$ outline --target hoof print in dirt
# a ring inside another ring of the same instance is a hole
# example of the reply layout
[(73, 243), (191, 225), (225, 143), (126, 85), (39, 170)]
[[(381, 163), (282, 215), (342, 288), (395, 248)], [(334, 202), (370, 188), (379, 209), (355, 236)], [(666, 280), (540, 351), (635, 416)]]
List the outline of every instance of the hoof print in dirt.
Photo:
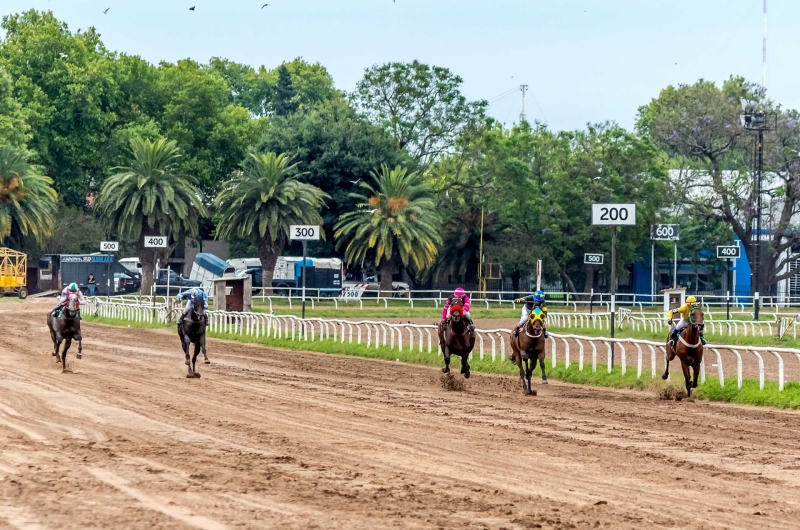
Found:
[(661, 389), (658, 393), (659, 399), (663, 400), (667, 400), (682, 401), (685, 397), (683, 394), (686, 392), (673, 386), (668, 386)]
[(446, 390), (451, 391), (464, 391), (466, 387), (466, 384), (464, 380), (455, 376), (451, 373), (448, 373), (440, 376), (440, 383), (442, 387)]

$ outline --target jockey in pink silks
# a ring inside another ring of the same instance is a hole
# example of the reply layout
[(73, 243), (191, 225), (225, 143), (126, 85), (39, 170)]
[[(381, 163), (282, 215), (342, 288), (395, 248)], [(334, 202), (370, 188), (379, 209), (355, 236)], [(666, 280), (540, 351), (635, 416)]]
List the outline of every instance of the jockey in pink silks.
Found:
[(457, 287), (454, 292), (453, 295), (449, 296), (443, 308), (442, 315), (442, 322), (445, 322), (450, 316), (450, 309), (453, 304), (453, 298), (461, 298), (463, 301), (462, 307), (464, 311), (464, 316), (466, 317), (470, 331), (474, 331), (474, 324), (470, 315), (470, 299), (462, 287)]

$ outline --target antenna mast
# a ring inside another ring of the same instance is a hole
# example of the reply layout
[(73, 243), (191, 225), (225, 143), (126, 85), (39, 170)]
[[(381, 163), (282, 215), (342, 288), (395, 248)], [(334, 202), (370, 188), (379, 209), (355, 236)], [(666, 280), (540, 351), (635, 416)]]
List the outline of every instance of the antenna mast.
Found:
[(522, 109), (520, 115), (520, 124), (527, 121), (525, 110), (525, 98), (526, 92), (528, 88), (528, 85), (520, 85), (520, 89), (522, 94)]

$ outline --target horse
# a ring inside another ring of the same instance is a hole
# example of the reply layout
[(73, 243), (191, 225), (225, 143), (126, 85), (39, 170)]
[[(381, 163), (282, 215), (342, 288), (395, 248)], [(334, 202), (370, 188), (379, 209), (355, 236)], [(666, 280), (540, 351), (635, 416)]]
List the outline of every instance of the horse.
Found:
[[(187, 378), (201, 378), (200, 374), (196, 370), (196, 361), (201, 350), (205, 360), (205, 364), (210, 364), (206, 350), (206, 325), (204, 315), (204, 304), (202, 299), (196, 298), (191, 301), (191, 310), (182, 323), (178, 325), (178, 333), (185, 356), (185, 363), (188, 368)], [(190, 344), (194, 344), (194, 354), (191, 360), (189, 350)]]
[[(669, 338), (666, 347), (666, 368), (662, 377), (665, 381), (669, 376), (669, 364), (676, 356), (680, 359), (687, 392), (687, 397), (691, 397), (691, 388), (697, 388), (700, 366), (703, 359), (703, 346), (699, 336), (704, 330), (704, 315), (700, 307), (696, 306), (691, 309), (689, 317), (689, 324), (679, 335), (674, 350), (669, 344)], [(693, 378), (690, 378), (690, 366), (693, 371)]]
[[(48, 313), (47, 318), (47, 323), (54, 346), (54, 350), (52, 355), (56, 357), (56, 362), (62, 362), (62, 373), (68, 373), (66, 366), (66, 357), (73, 340), (78, 341), (78, 351), (77, 358), (81, 360), (82, 354), (82, 339), (80, 327), (79, 312), (80, 307), (78, 294), (74, 293), (70, 293), (63, 307), (56, 317), (53, 312)], [(63, 341), (64, 345), (63, 351), (59, 355), (59, 351)]]
[(473, 351), (476, 338), (474, 333), (469, 330), (462, 306), (464, 300), (459, 297), (453, 299), (450, 311), (450, 319), (440, 323), (438, 331), (440, 347), (444, 355), (445, 365), (442, 369), (442, 373), (450, 373), (450, 355), (457, 355), (461, 357), (461, 372), (467, 380), (470, 376), (470, 367), (468, 363), (469, 354)]
[[(519, 369), (521, 384), (525, 395), (537, 394), (531, 387), (531, 377), (538, 359), (542, 374), (542, 383), (547, 385), (547, 379), (545, 367), (545, 358), (544, 317), (540, 308), (535, 308), (528, 320), (516, 337), (512, 336), (510, 341), (515, 362)], [(523, 360), (525, 365), (523, 372)]]

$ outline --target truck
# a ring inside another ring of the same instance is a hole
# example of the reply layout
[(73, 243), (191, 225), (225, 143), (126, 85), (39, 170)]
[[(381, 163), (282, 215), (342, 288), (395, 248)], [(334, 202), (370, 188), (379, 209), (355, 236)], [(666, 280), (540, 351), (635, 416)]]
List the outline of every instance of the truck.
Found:
[(157, 275), (157, 279), (155, 287), (155, 291), (156, 295), (176, 295), (185, 290), (195, 287), (202, 287), (201, 282), (199, 281), (185, 278), (170, 269), (159, 269)]
[(199, 253), (195, 256), (189, 279), (200, 282), (202, 288), (209, 296), (213, 296), (213, 280), (222, 277), (235, 275), (235, 268), (227, 262), (212, 254), (208, 253)]
[[(342, 290), (342, 261), (337, 258), (306, 258), (306, 285), (308, 289), (318, 290), (322, 293), (337, 294)], [(288, 289), (295, 289), (302, 286), (302, 257), (281, 256), (277, 260), (273, 276), (272, 287), (282, 294), (288, 294)], [(263, 285), (261, 261), (257, 258), (229, 259), (228, 263), (237, 269), (237, 275), (249, 274), (252, 276), (254, 292), (258, 292)]]
[(128, 273), (127, 269), (114, 259), (113, 255), (96, 253), (97, 254), (64, 254), (42, 255), (38, 261), (37, 285), (39, 292), (50, 292), (59, 293), (70, 283), (76, 283), (81, 291), (88, 294), (88, 287), (87, 282), (89, 274), (93, 274), (96, 281), (96, 289), (95, 294), (101, 296), (123, 294), (116, 290), (118, 284), (114, 280), (114, 273)]

